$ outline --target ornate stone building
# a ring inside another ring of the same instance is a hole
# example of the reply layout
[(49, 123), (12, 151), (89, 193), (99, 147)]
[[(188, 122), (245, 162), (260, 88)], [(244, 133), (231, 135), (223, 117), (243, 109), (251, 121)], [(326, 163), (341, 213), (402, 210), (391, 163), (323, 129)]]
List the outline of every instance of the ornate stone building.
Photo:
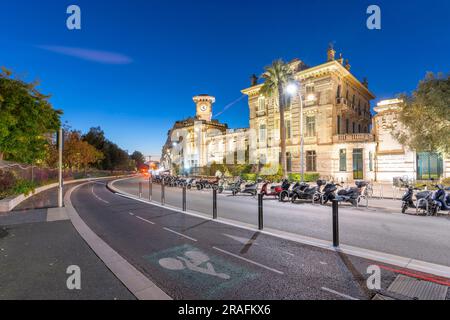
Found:
[[(394, 99), (380, 102), (374, 110), (378, 113), (373, 118), (370, 110), (371, 102), (376, 96), (369, 90), (367, 80), (360, 81), (350, 72), (351, 68), (349, 62), (341, 57), (335, 60), (335, 50), (329, 47), (326, 62), (317, 66), (309, 67), (297, 59), (289, 63), (296, 80), (300, 85), (299, 94), (288, 99), (285, 114), (286, 137), (288, 172), (299, 173), (301, 168), (300, 158), (301, 118), (303, 119), (304, 153), (304, 164), (305, 172), (318, 173), (323, 177), (341, 181), (350, 181), (358, 179), (392, 182), (394, 176), (407, 176), (412, 179), (420, 178), (450, 176), (450, 160), (445, 160), (436, 155), (427, 155), (417, 154), (398, 143), (391, 135), (392, 126), (402, 129), (398, 124), (397, 115), (400, 101)], [(280, 115), (276, 97), (265, 97), (259, 93), (262, 86), (254, 76), (251, 87), (245, 89), (241, 92), (248, 96), (249, 118), (249, 129), (228, 129), (227, 125), (212, 119), (212, 106), (215, 101), (214, 97), (204, 95), (194, 96), (197, 112), (196, 117), (176, 122), (174, 126), (169, 132), (167, 141), (163, 149), (162, 163), (167, 168), (171, 168), (174, 162), (187, 171), (214, 163), (232, 163), (273, 164), (277, 169), (280, 157), (279, 132)], [(300, 94), (303, 101), (303, 118), (300, 113), (301, 109)]]

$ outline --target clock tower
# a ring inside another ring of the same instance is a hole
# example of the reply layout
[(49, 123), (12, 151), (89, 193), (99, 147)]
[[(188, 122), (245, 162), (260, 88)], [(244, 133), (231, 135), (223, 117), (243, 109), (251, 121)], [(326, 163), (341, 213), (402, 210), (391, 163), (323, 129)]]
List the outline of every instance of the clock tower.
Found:
[(196, 96), (192, 99), (196, 104), (196, 118), (200, 120), (211, 121), (212, 117), (212, 106), (215, 102), (215, 97), (209, 95), (203, 94)]

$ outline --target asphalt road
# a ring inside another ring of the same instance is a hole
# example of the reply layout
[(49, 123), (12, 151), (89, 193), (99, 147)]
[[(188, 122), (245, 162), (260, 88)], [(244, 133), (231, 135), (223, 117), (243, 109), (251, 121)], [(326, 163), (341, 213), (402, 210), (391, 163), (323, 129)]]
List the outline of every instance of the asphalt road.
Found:
[[(344, 205), (340, 207), (339, 214), (341, 243), (358, 247), (416, 259), (433, 263), (450, 266), (450, 220), (449, 216), (437, 217), (429, 217), (405, 215), (380, 209), (353, 208)], [(309, 203), (296, 204), (279, 202), (268, 198), (264, 202), (264, 223), (266, 227), (328, 241), (332, 241), (332, 215), (330, 206), (313, 205)], [(220, 194), (218, 198), (218, 216), (250, 224), (257, 225), (257, 202), (256, 198), (244, 195), (234, 197), (228, 194)], [(187, 208), (211, 217), (212, 211), (212, 191), (187, 191)], [(143, 197), (148, 198), (148, 182), (146, 178), (134, 178), (116, 182), (114, 186), (130, 194), (139, 195), (139, 182), (143, 183)], [(171, 188), (165, 187), (165, 194), (166, 203), (181, 208), (182, 190), (178, 188)], [(161, 196), (159, 185), (153, 183), (153, 200), (158, 201)]]
[[(367, 289), (366, 282), (368, 266), (378, 263), (318, 248), (289, 241), (252, 231), (181, 213), (122, 197), (107, 190), (104, 183), (98, 182), (82, 186), (72, 194), (72, 202), (79, 215), (97, 235), (174, 299), (371, 299), (376, 293)], [(383, 269), (382, 276), (382, 288), (385, 290), (397, 274)]]

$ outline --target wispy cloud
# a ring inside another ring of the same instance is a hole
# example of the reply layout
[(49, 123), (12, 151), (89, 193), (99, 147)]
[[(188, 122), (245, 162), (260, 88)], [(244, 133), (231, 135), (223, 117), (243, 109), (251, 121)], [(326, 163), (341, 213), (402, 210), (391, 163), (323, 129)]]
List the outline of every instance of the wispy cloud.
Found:
[(125, 55), (119, 53), (104, 51), (82, 48), (48, 45), (39, 45), (35, 47), (45, 50), (81, 59), (99, 63), (108, 64), (114, 64), (118, 65), (129, 64), (133, 62), (131, 58)]

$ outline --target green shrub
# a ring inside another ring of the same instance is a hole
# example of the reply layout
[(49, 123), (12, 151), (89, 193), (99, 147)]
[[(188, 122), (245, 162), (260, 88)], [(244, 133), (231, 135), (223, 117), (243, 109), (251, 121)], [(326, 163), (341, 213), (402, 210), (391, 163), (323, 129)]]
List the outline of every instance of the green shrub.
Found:
[(13, 194), (16, 195), (23, 194), (27, 195), (34, 191), (36, 187), (36, 183), (26, 180), (18, 180), (12, 190)]
[(240, 175), (242, 179), (243, 179), (247, 181), (256, 181), (258, 177), (258, 175), (253, 173), (244, 173)]
[[(276, 173), (272, 174), (261, 174), (261, 177), (262, 179), (270, 181), (275, 182), (281, 181), (283, 178), (283, 174), (282, 170), (281, 165), (278, 166), (278, 170)], [(269, 165), (265, 165), (262, 172), (267, 171), (265, 172), (270, 171), (271, 166)]]
[[(318, 173), (306, 173), (305, 172), (304, 177), (305, 182), (313, 182), (317, 181), (320, 177), (320, 174)], [(300, 182), (301, 180), (301, 174), (297, 173), (291, 173), (288, 178), (289, 178), (290, 181), (295, 182)]]

